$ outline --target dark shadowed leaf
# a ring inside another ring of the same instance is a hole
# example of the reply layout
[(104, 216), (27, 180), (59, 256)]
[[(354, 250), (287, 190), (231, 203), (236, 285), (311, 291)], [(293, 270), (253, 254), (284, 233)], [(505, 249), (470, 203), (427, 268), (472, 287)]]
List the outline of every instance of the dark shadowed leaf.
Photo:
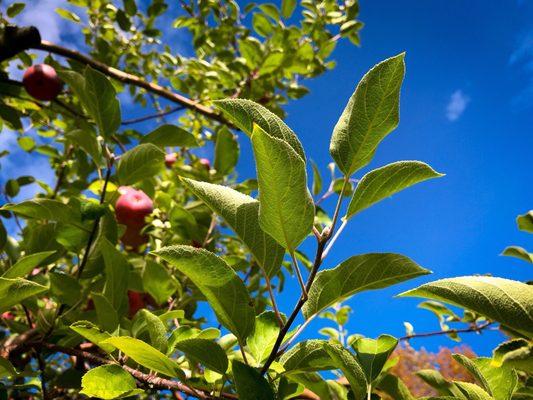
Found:
[(273, 391), (266, 379), (255, 369), (239, 361), (235, 360), (232, 363), (232, 370), (238, 395), (240, 400), (274, 400), (275, 396)]
[(279, 270), (285, 251), (276, 241), (262, 230), (259, 224), (259, 202), (251, 197), (225, 186), (217, 185), (205, 182), (201, 182), (183, 178), (183, 182), (190, 188), (193, 193), (203, 201), (215, 212), (225, 220), (247, 246), (250, 250), (258, 263), (265, 271), (269, 277), (274, 276)]
[(227, 263), (219, 257), (209, 251), (188, 246), (177, 245), (164, 248), (154, 253), (175, 267), (195, 284), (205, 297), (215, 312), (220, 322), (243, 342), (253, 329), (255, 318), (254, 305), (246, 288), (241, 279)]

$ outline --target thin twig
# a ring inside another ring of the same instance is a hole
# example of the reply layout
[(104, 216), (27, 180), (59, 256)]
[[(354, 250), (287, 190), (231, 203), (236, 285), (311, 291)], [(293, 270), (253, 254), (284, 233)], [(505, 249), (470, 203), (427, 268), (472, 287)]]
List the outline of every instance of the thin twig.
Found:
[(406, 341), (417, 338), (437, 336), (440, 335), (444, 335), (462, 333), (467, 333), (480, 332), (494, 324), (494, 321), (488, 321), (479, 325), (475, 325), (468, 328), (456, 329), (452, 329), (437, 331), (415, 334), (407, 335), (402, 337), (397, 340), (401, 341)]
[(182, 110), (186, 107), (182, 105), (179, 105), (166, 111), (159, 112), (141, 117), (126, 120), (122, 121), (121, 125), (128, 125), (143, 122), (149, 120), (158, 118), (169, 115), (178, 111)]
[(284, 323), (278, 308), (275, 298), (270, 279), (265, 271), (261, 268), (261, 270), (263, 273), (265, 280), (267, 288), (274, 312), (276, 317), (278, 321), (279, 326), (282, 327)]
[(73, 145), (69, 145), (65, 153), (65, 158), (61, 164), (59, 169), (58, 178), (52, 194), (51, 198), (54, 199), (56, 198), (63, 183), (64, 179), (66, 175), (66, 172), (68, 161), (74, 149)]

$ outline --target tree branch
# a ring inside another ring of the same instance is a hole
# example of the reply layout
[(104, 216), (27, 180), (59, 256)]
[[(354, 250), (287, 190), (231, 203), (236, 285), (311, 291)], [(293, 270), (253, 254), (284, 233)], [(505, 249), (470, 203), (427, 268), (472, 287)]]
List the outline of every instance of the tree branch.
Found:
[(169, 90), (155, 83), (150, 83), (137, 76), (109, 66), (99, 61), (93, 59), (77, 51), (60, 46), (48, 41), (42, 40), (41, 43), (33, 46), (31, 48), (48, 52), (68, 58), (90, 66), (106, 75), (124, 83), (136, 86), (174, 102), (182, 105), (187, 108), (199, 113), (210, 119), (232, 126), (225, 118), (210, 108), (184, 96)]

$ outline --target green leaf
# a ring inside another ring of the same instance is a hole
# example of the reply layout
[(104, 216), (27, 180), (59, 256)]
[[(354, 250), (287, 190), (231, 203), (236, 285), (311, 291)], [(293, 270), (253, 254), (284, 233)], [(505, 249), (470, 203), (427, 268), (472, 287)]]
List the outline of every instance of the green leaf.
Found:
[(105, 344), (109, 344), (117, 348), (136, 362), (144, 367), (170, 377), (176, 377), (178, 373), (178, 369), (175, 362), (162, 353), (146, 343), (140, 340), (126, 336), (120, 336), (118, 337), (112, 337), (102, 342)]
[(285, 58), (285, 52), (272, 52), (267, 56), (263, 62), (258, 72), (258, 75), (265, 75), (273, 72), (279, 69), (282, 65)]
[(157, 304), (162, 304), (168, 300), (171, 295), (175, 293), (179, 286), (179, 284), (174, 277), (170, 275), (169, 271), (162, 265), (151, 260), (146, 260), (146, 264), (144, 269), (142, 278), (144, 290), (153, 297)]
[(99, 326), (106, 331), (111, 332), (115, 332), (119, 325), (119, 318), (116, 310), (106, 297), (104, 295), (97, 293), (92, 293), (91, 296), (93, 300), (95, 308)]
[(146, 144), (141, 144), (128, 151), (122, 155), (117, 168), (117, 175), (120, 182), (124, 185), (135, 183), (146, 178), (150, 178), (157, 174), (163, 167), (165, 154), (161, 149), (153, 144), (145, 143)]
[(0, 279), (0, 312), (4, 312), (13, 306), (19, 304), (24, 300), (35, 295), (39, 294), (48, 290), (47, 287), (31, 281), (20, 278), (11, 279), (2, 277)]
[(399, 294), (402, 296), (423, 297), (445, 302), (468, 309), (497, 321), (529, 337), (533, 337), (533, 287), (529, 285), (516, 281), (500, 278), (481, 276), (468, 276), (456, 278), (444, 279), (425, 284), (415, 289)]
[(350, 384), (355, 399), (363, 399), (367, 392), (367, 381), (365, 377), (365, 374), (361, 366), (352, 353), (343, 347), (333, 344), (329, 344), (326, 346), (326, 350), (336, 366), (341, 370)]
[(19, 374), (18, 373), (9, 360), (6, 359), (2, 357), (0, 357), (0, 378), (9, 377), (15, 377)]
[(235, 167), (238, 161), (239, 155), (239, 144), (235, 135), (227, 128), (223, 128), (218, 131), (216, 137), (215, 148), (214, 167), (219, 174), (226, 175), (230, 173)]
[(390, 374), (386, 374), (380, 381), (377, 386), (379, 390), (383, 391), (395, 400), (415, 400), (415, 397), (412, 395), (407, 387), (400, 378)]
[(330, 306), (360, 291), (384, 288), (400, 282), (430, 273), (430, 271), (422, 268), (407, 257), (398, 254), (388, 253), (370, 253), (365, 255), (354, 256), (343, 262), (333, 269), (325, 270), (318, 273), (309, 291), (309, 297), (302, 310), (305, 317), (309, 318)]
[(523, 248), (518, 246), (507, 246), (503, 251), (501, 255), (513, 257), (518, 258), (527, 262), (532, 263), (533, 263), (533, 255)]
[(115, 347), (108, 344), (102, 343), (107, 339), (111, 337), (109, 333), (99, 328), (91, 322), (87, 321), (77, 321), (70, 325), (70, 329), (71, 329), (78, 334), (96, 345), (106, 352), (110, 353), (114, 351)]
[(305, 154), (302, 146), (297, 136), (279, 117), (266, 108), (252, 101), (244, 99), (226, 99), (213, 102), (215, 106), (223, 112), (223, 114), (241, 130), (249, 136), (252, 136), (255, 124), (262, 128), (269, 135), (287, 142), (300, 157), (305, 161)]
[(425, 370), (420, 370), (414, 373), (426, 383), (438, 391), (439, 395), (446, 396), (457, 396), (461, 399), (461, 394), (458, 390), (453, 383), (447, 381), (444, 377), (439, 371), (432, 369), (423, 369)]
[(160, 318), (153, 314), (149, 311), (145, 309), (139, 310), (140, 316), (145, 320), (146, 324), (150, 338), (151, 345), (163, 353), (166, 353), (167, 349), (166, 327), (160, 319)]
[(349, 101), (334, 129), (330, 146), (330, 153), (344, 175), (348, 176), (369, 163), (373, 157), (379, 143), (399, 124), (399, 101), (400, 89), (404, 74), (404, 52), (378, 64), (374, 67), (363, 77)]
[(277, 274), (281, 265), (285, 251), (274, 239), (263, 231), (259, 224), (259, 201), (228, 187), (183, 178), (183, 181), (194, 194), (203, 201), (215, 212), (223, 218), (250, 250), (260, 267), (263, 268), (267, 276), (271, 277)]
[(143, 390), (137, 389), (135, 379), (121, 367), (113, 364), (97, 367), (88, 371), (83, 377), (81, 383), (82, 389), (80, 393), (90, 397), (94, 397), (102, 399), (114, 399), (132, 396), (143, 393)]
[(90, 156), (97, 165), (101, 165), (102, 158), (101, 149), (94, 131), (90, 130), (75, 129), (71, 131), (65, 132), (64, 136), (78, 146)]
[(272, 311), (265, 311), (255, 318), (255, 325), (254, 330), (247, 340), (248, 349), (258, 365), (259, 364), (266, 360), (274, 346), (280, 330), (279, 322), (274, 312)]
[(389, 357), (396, 347), (398, 340), (390, 335), (380, 335), (377, 339), (365, 338), (359, 338), (351, 345), (356, 352), (357, 358), (363, 369), (368, 382), (373, 382), (381, 372)]
[(322, 180), (319, 169), (318, 168), (316, 164), (312, 161), (311, 162), (313, 174), (313, 178), (312, 191), (313, 195), (317, 195), (321, 192), (322, 188)]
[(521, 338), (517, 338), (500, 344), (493, 352), (493, 356), (491, 365), (495, 367), (499, 367), (503, 365), (519, 370), (528, 372), (529, 374), (533, 374), (533, 343)]
[(160, 147), (172, 146), (189, 147), (197, 147), (198, 143), (193, 135), (184, 129), (174, 125), (165, 124), (160, 126), (153, 131), (141, 138), (140, 143), (150, 143)]
[(525, 231), (531, 233), (533, 233), (533, 210), (521, 215), (519, 215), (516, 219), (517, 225), (520, 230)]
[(81, 214), (69, 206), (59, 201), (50, 199), (40, 198), (34, 198), (36, 199), (29, 200), (16, 204), (7, 204), (1, 207), (0, 209), (11, 211), (26, 218), (29, 218), (62, 222), (69, 224), (81, 225)]
[(81, 22), (81, 20), (79, 16), (72, 12), (68, 10), (60, 8), (56, 8), (55, 10), (57, 14), (66, 19), (77, 23)]
[(77, 303), (80, 299), (80, 295), (82, 288), (78, 281), (72, 276), (64, 273), (54, 272), (49, 272), (50, 284), (50, 289), (53, 295), (59, 299), (61, 303), (66, 304), (72, 306)]
[(42, 263), (50, 256), (56, 252), (54, 251), (47, 251), (43, 252), (40, 252), (28, 255), (21, 258), (10, 268), (1, 276), (4, 278), (13, 278), (24, 277), (28, 275), (33, 269), (37, 267)]
[(469, 400), (494, 400), (489, 394), (480, 387), (472, 383), (466, 382), (462, 382), (458, 381), (454, 383), (459, 389), (466, 397)]
[(177, 245), (163, 248), (154, 253), (174, 266), (182, 273), (187, 276), (206, 298), (213, 309), (220, 323), (237, 336), (243, 344), (253, 329), (255, 318), (255, 314), (253, 302), (244, 284), (235, 272), (223, 259), (204, 249), (199, 249), (189, 246), (181, 246)]
[(13, 18), (19, 14), (24, 9), (26, 4), (22, 3), (14, 3), (10, 5), (9, 5), (6, 11), (7, 16), (11, 18)]
[(265, 378), (255, 369), (243, 363), (233, 359), (232, 366), (232, 370), (234, 377), (237, 392), (239, 400), (275, 400), (274, 392)]
[(137, 7), (135, 1), (136, 0), (123, 0), (124, 6), (124, 8), (126, 12), (129, 16), (133, 16), (135, 15), (137, 11)]
[(361, 211), (380, 201), (413, 185), (429, 179), (443, 176), (443, 174), (438, 173), (426, 164), (418, 161), (399, 161), (371, 171), (364, 176), (358, 184), (352, 198), (347, 211), (346, 218), (350, 218)]
[(223, 349), (216, 343), (210, 340), (198, 338), (192, 338), (179, 341), (175, 344), (175, 349), (181, 351), (190, 357), (198, 361), (210, 369), (221, 374), (225, 374), (228, 367), (228, 359)]
[(322, 340), (309, 340), (298, 343), (294, 346), (281, 357), (279, 361), (287, 371), (292, 373), (297, 371), (310, 372), (335, 369), (337, 368), (336, 364), (326, 350), (329, 342)]
[(301, 242), (305, 239), (312, 229), (315, 214), (314, 203), (307, 187), (307, 181), (305, 161), (300, 157), (286, 141), (270, 135), (256, 124), (252, 136), (252, 143), (255, 157), (260, 197), (259, 216), (259, 223), (262, 229), (276, 240), (282, 246), (293, 252)]
[(356, 399), (362, 399), (366, 392), (367, 384), (363, 370), (356, 359), (353, 354), (341, 346), (324, 340), (308, 340), (297, 344), (281, 357), (280, 362), (288, 373), (293, 376), (295, 372), (309, 372), (326, 370), (341, 369), (343, 373), (349, 382)]
[(282, 0), (281, 11), (283, 17), (286, 18), (290, 18), (294, 11), (297, 5), (297, 1), (295, 0)]
[(95, 121), (102, 136), (109, 137), (117, 131), (121, 123), (121, 114), (120, 105), (117, 99), (115, 90), (112, 84), (106, 76), (88, 66), (83, 75), (73, 71), (62, 71), (58, 74), (71, 88), (77, 96), (87, 112)]
[(255, 31), (260, 35), (264, 37), (268, 36), (272, 33), (273, 29), (273, 27), (270, 21), (264, 14), (260, 13), (254, 13), (252, 19), (252, 25)]
[(516, 373), (513, 369), (506, 365), (498, 367), (493, 366), (490, 358), (481, 357), (472, 360), (478, 371), (484, 377), (485, 381), (488, 386), (488, 390), (484, 389), (496, 400), (511, 400), (518, 385), (518, 378)]
[(107, 239), (103, 238), (99, 242), (99, 249), (103, 257), (105, 269), (105, 285), (103, 290), (103, 294), (115, 310), (119, 310), (125, 301), (128, 284), (128, 278), (130, 271), (129, 263), (124, 255), (118, 250)]

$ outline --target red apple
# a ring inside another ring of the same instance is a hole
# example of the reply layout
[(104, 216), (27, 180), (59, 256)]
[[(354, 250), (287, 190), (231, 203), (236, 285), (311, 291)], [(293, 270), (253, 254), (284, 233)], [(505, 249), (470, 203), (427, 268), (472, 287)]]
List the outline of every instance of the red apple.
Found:
[(146, 304), (145, 304), (142, 293), (130, 290), (129, 289), (127, 293), (128, 297), (128, 302), (129, 306), (128, 313), (129, 318), (131, 318), (140, 310), (144, 308)]
[(23, 84), (27, 92), (33, 97), (38, 100), (45, 101), (49, 101), (55, 99), (62, 89), (62, 83), (57, 74), (54, 68), (46, 64), (37, 64), (27, 69), (23, 77)]
[(147, 242), (147, 237), (140, 233), (145, 224), (145, 217), (152, 213), (153, 209), (153, 201), (141, 190), (137, 190), (130, 187), (120, 187), (118, 191), (121, 194), (116, 203), (115, 208), (116, 217), (118, 222), (126, 226), (126, 230), (121, 239), (124, 244), (136, 248)]
[(177, 154), (175, 153), (165, 154), (165, 165), (170, 169), (177, 160)]
[(211, 165), (209, 159), (205, 158), (200, 158), (199, 161), (200, 164), (204, 166), (207, 170), (209, 170), (211, 169)]

